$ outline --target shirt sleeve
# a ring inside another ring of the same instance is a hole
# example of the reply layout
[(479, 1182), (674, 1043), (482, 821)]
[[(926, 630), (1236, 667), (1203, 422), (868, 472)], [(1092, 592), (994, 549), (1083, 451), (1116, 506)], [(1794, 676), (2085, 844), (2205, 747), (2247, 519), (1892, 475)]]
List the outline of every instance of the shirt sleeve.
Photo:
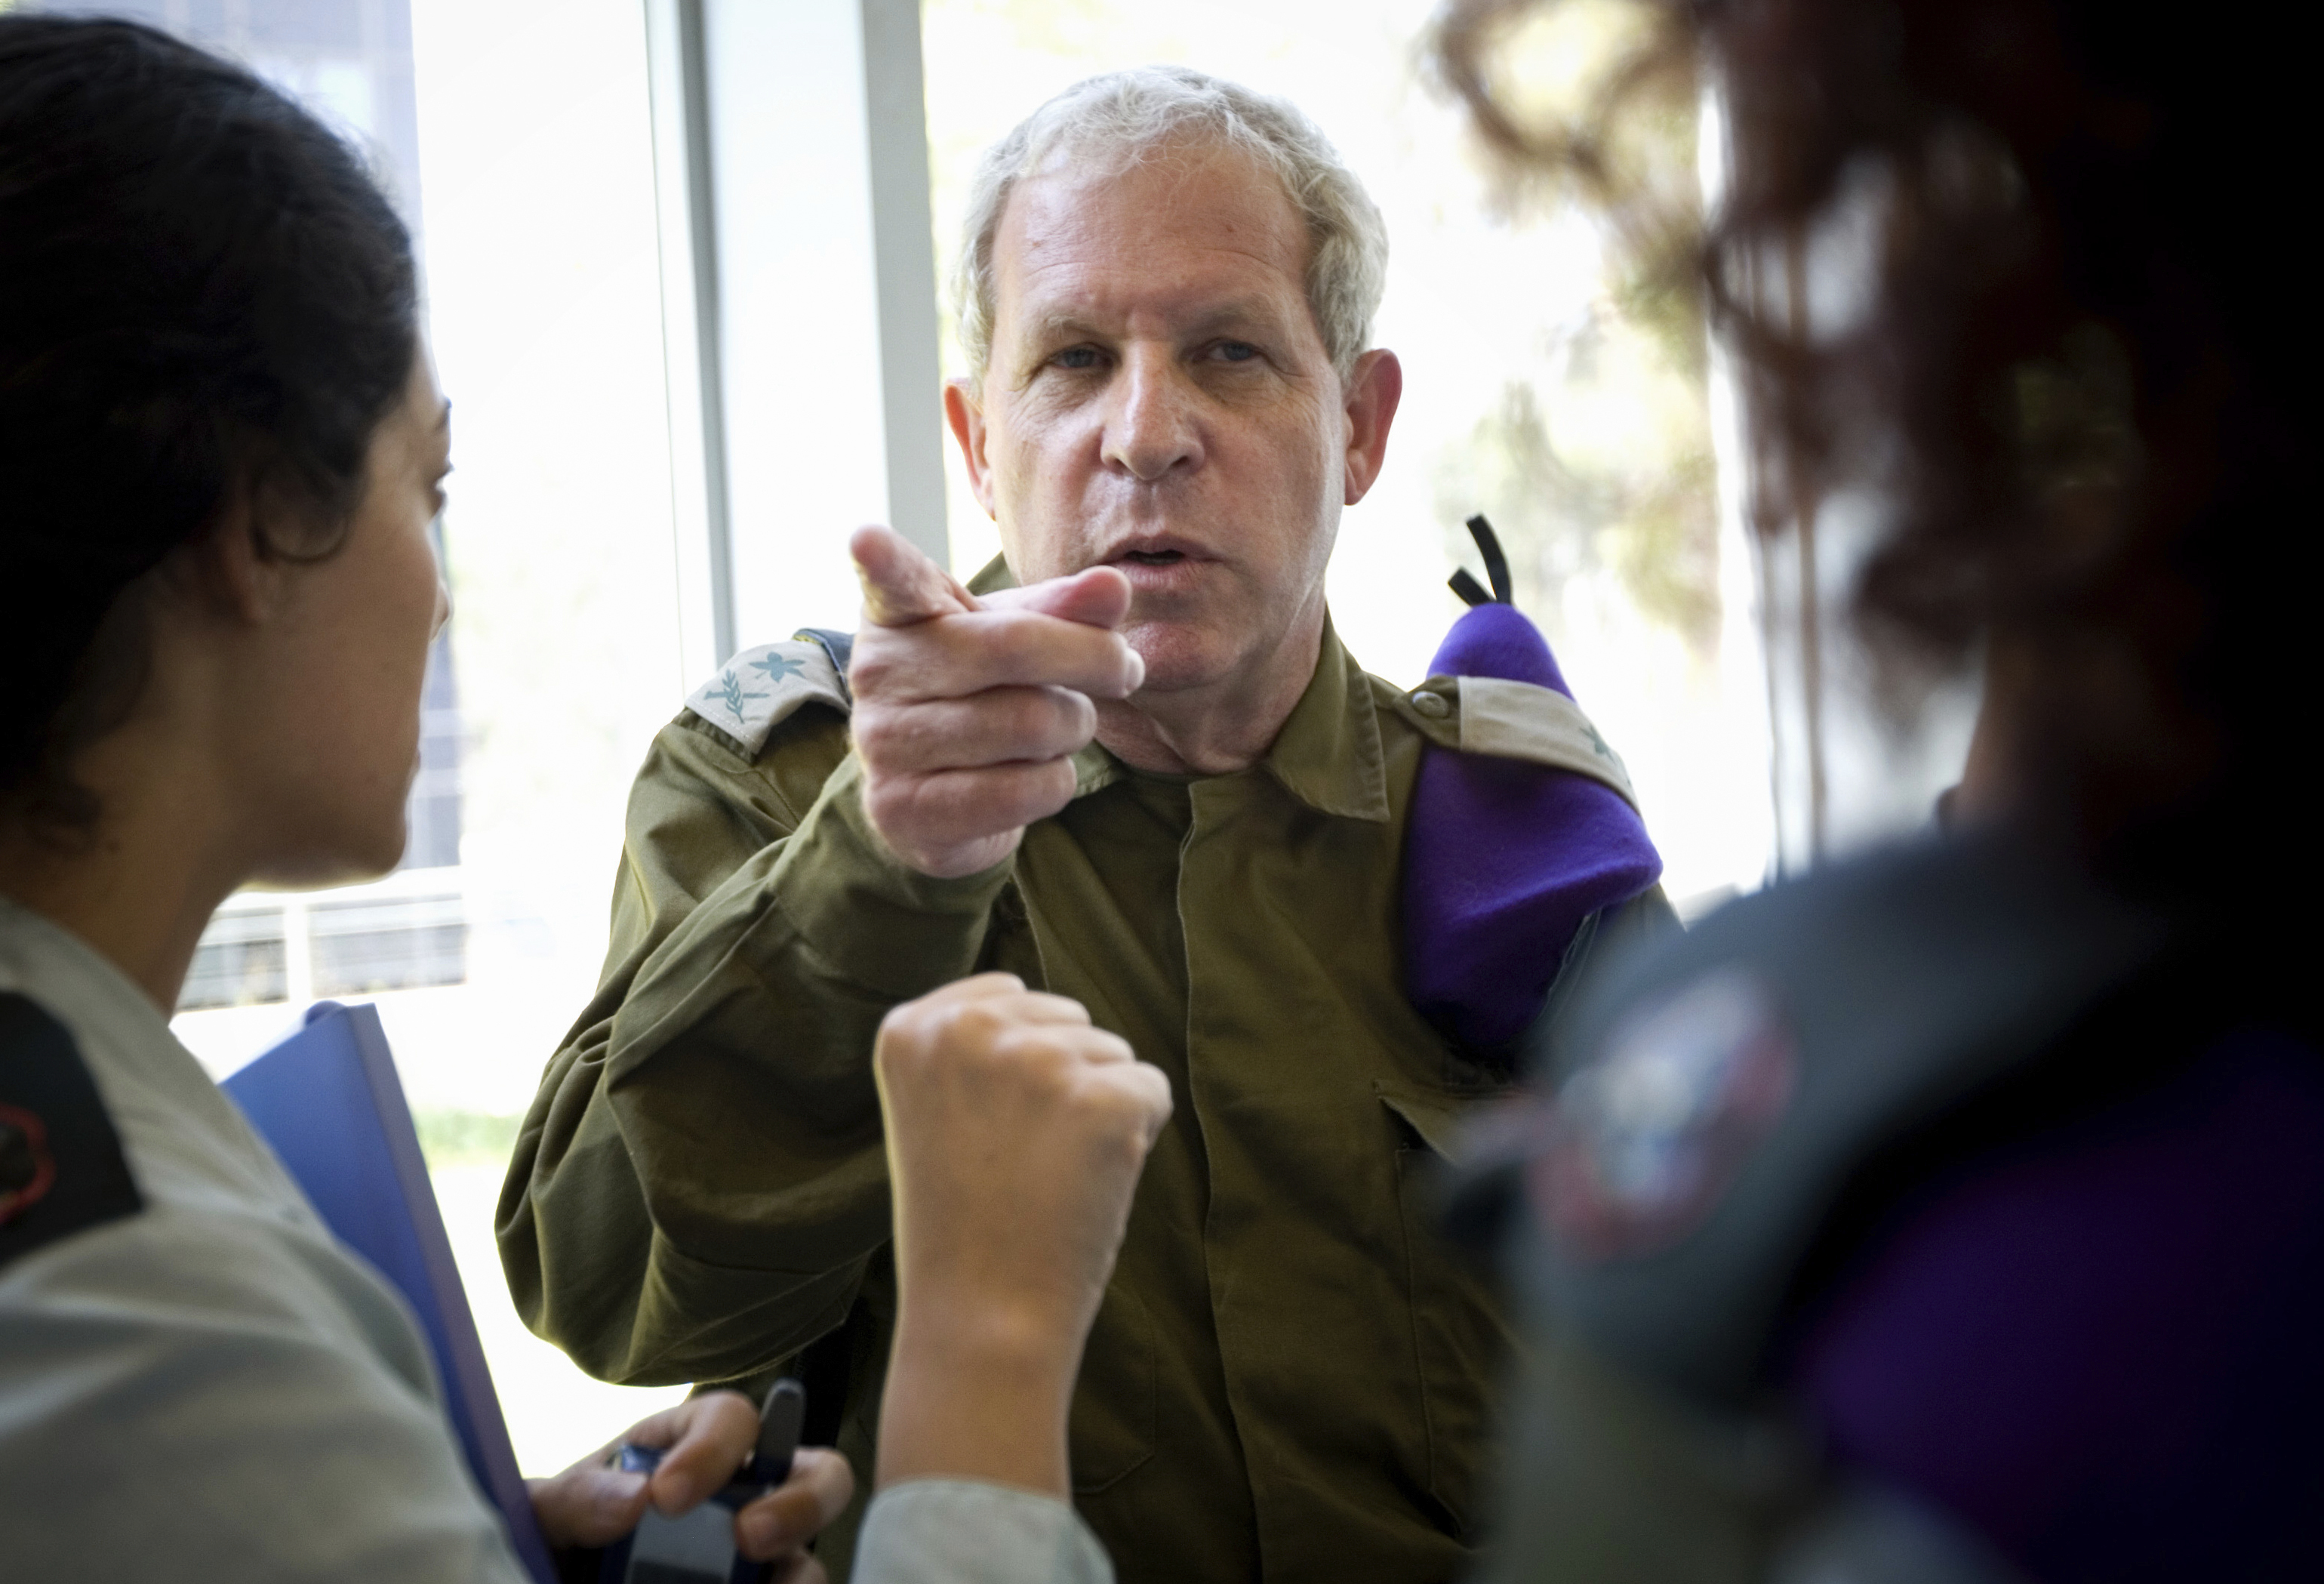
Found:
[(376, 1584), (530, 1584), (496, 1518), (477, 1493), (446, 1424), (417, 1329), (385, 1284), (324, 1240), (248, 1213), (196, 1214), (160, 1206), (28, 1255), (0, 1277), (0, 1573), (12, 1579), (168, 1579), (254, 1584), (357, 1578)]
[(690, 714), (661, 731), (632, 792), (605, 968), (596, 995), (549, 1065), (512, 1159), (499, 1215), (501, 1254), (520, 1314), (595, 1376), (637, 1385), (732, 1378), (777, 1361), (841, 1322), (890, 1229), (880, 1105), (869, 1060), (879, 1022), (894, 1005), (977, 969), (1009, 866), (960, 880), (936, 880), (904, 868), (870, 830), (844, 718), (816, 709), (788, 720), (758, 759)]
[(984, 1482), (924, 1478), (899, 1483), (875, 1496), (864, 1520), (852, 1576), (857, 1584), (1111, 1584), (1115, 1574), (1101, 1544), (1068, 1503), (1054, 1497)]

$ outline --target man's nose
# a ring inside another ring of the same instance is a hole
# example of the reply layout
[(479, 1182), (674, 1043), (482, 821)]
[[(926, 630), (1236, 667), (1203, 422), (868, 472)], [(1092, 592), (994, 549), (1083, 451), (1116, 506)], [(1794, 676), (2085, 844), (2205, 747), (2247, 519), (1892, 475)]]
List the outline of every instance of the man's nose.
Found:
[(1175, 470), (1191, 471), (1202, 463), (1203, 449), (1195, 405), (1197, 394), (1175, 357), (1139, 347), (1125, 357), (1115, 380), (1103, 442), (1103, 459), (1142, 482), (1157, 482)]

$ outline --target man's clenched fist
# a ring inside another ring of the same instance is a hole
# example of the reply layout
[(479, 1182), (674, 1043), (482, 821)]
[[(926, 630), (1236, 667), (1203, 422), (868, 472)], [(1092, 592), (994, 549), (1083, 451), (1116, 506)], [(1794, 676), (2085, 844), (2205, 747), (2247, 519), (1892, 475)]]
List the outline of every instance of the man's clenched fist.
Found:
[(1144, 662), (1115, 629), (1128, 613), (1131, 591), (1122, 574), (1107, 567), (978, 599), (891, 529), (865, 526), (850, 542), (865, 599), (850, 671), (854, 744), (862, 765), (865, 810), (874, 829), (901, 861), (926, 875), (953, 878), (986, 869), (1012, 853), (1027, 824), (1063, 809), (1074, 792), (1073, 755), (1090, 742), (1097, 727), (1093, 699), (1127, 699), (1144, 680)]

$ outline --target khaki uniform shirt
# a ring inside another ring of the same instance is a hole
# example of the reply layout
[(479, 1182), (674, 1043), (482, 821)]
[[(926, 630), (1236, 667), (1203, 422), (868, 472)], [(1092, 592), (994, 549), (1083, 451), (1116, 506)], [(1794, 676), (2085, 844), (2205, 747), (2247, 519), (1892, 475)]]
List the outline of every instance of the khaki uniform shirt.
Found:
[[(503, 1255), (520, 1312), (595, 1375), (631, 1382), (714, 1381), (768, 1369), (843, 1323), (853, 1333), (854, 1382), (839, 1441), (867, 1477), (894, 1301), (889, 1191), (870, 1048), (888, 1008), (971, 972), (1000, 968), (1077, 1001), (1169, 1077), (1176, 1109), (1144, 1169), (1118, 1265), (1089, 1339), (1070, 1429), (1076, 1501), (1126, 1579), (1450, 1579), (1471, 1561), (1493, 1395), (1511, 1333), (1494, 1288), (1429, 1235), (1428, 1160), (1447, 1148), (1457, 1119), (1504, 1082), (1452, 1051), (1405, 998), (1397, 922), (1404, 827), (1425, 744), (1460, 742), (1460, 690), (1441, 680), (1424, 699), (1363, 673), (1327, 628), (1315, 676), (1267, 755), (1244, 773), (1189, 780), (1134, 773), (1095, 746), (1077, 757), (1077, 794), (1061, 813), (1031, 826), (1012, 861), (967, 879), (930, 879), (895, 863), (866, 825), (835, 671), (805, 644), (742, 655), (657, 738), (632, 792), (603, 985), (548, 1069), (513, 1160), (499, 1217)], [(821, 1554), (844, 1565), (853, 1520), (827, 1536)]]

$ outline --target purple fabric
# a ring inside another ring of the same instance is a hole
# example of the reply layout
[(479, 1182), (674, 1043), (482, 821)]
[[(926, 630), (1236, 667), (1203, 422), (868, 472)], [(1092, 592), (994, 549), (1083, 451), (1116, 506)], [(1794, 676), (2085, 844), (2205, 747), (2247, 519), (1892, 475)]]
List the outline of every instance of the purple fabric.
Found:
[(1493, 677), (1549, 688), (1574, 699), (1545, 640), (1535, 624), (1514, 606), (1495, 602), (1471, 608), (1457, 620), (1431, 662), (1430, 675)]
[(2042, 1581), (2324, 1578), (2324, 1526), (2314, 1520), (2324, 1488), (2324, 1065), (2316, 1051), (2282, 1034), (2246, 1033), (2222, 1042), (2168, 1084), (1961, 1167), (1906, 1212), (1828, 1302), (1794, 1355), (1793, 1378), (1823, 1425), (1836, 1455), (1948, 1507)]
[[(1588, 914), (1640, 895), (1657, 881), (1663, 866), (1637, 815), (1619, 795), (1589, 777), (1519, 762), (1446, 751), (1430, 746), (1418, 773), (1405, 858), (1403, 913), (1407, 992), (1416, 1006), (1439, 1028), (1470, 1046), (1495, 1047), (1520, 1034), (1539, 1012), (1568, 945)], [(1516, 607), (1495, 602), (1472, 608), (1456, 623), (1432, 662), (1431, 675), (1488, 676), (1533, 683), (1572, 697), (1539, 630)]]

